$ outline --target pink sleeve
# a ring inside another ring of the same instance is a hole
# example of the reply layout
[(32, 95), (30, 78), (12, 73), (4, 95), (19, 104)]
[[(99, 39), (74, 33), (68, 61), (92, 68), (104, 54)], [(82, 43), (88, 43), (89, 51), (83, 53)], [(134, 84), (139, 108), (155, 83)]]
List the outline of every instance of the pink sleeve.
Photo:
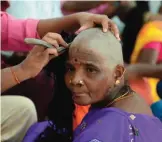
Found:
[(148, 48), (146, 49), (150, 48), (160, 51), (161, 45), (161, 43), (159, 42), (151, 42), (147, 43), (143, 48), (145, 49)]
[(24, 38), (38, 38), (39, 36), (37, 32), (37, 25), (39, 21), (40, 20), (26, 19), (28, 20), (17, 19), (13, 17), (5, 12), (1, 12), (1, 27), (2, 25), (1, 34), (2, 38), (1, 43), (1, 49), (5, 51), (29, 51), (32, 47), (33, 46), (26, 45), (24, 42)]

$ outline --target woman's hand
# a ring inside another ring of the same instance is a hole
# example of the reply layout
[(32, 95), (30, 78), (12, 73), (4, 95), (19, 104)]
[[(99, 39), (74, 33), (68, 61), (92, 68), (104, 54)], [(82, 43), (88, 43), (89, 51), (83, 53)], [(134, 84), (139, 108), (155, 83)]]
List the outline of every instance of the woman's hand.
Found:
[(64, 46), (62, 47), (67, 47), (67, 44), (59, 34), (55, 33), (48, 33), (41, 39), (53, 45), (53, 48), (46, 48), (42, 46), (35, 46), (29, 53), (27, 57), (20, 65), (20, 66), (24, 72), (28, 74), (30, 79), (31, 78), (37, 76), (41, 70), (42, 70), (44, 66), (46, 66), (51, 59), (58, 56), (58, 53), (56, 49), (60, 45)]
[(83, 12), (82, 13), (78, 13), (78, 19), (80, 26), (81, 26), (79, 30), (76, 31), (76, 33), (78, 33), (86, 29), (88, 29), (94, 27), (95, 27), (96, 24), (101, 24), (103, 29), (103, 32), (108, 32), (106, 31), (111, 30), (114, 34), (118, 40), (120, 40), (119, 33), (119, 31), (115, 23), (105, 15), (96, 14), (92, 14)]

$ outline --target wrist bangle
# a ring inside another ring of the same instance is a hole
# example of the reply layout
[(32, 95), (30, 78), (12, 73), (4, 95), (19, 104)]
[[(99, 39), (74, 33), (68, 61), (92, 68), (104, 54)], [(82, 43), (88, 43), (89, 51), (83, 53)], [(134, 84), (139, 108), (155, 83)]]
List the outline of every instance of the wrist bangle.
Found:
[(13, 76), (15, 81), (16, 81), (17, 84), (20, 84), (20, 82), (14, 71), (13, 72), (12, 67), (10, 67), (10, 70)]

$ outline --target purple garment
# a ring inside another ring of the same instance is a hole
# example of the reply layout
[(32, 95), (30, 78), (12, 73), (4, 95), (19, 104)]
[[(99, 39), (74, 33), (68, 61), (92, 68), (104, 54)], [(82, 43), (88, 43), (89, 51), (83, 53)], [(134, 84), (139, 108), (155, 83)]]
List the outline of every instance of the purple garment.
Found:
[[(72, 142), (161, 142), (162, 140), (162, 124), (158, 118), (151, 116), (139, 114), (133, 114), (125, 112), (116, 108), (112, 108), (95, 109), (91, 109), (87, 115), (85, 117), (82, 122), (80, 126), (78, 126), (74, 132), (74, 141)], [(49, 124), (46, 120), (45, 122), (37, 123), (32, 126), (28, 131), (23, 141), (24, 142), (34, 142), (37, 137), (45, 130)]]
[(140, 114), (133, 114), (125, 112), (116, 108), (110, 107), (112, 108), (94, 109), (90, 110), (90, 111), (85, 117), (80, 125), (75, 131), (74, 134), (74, 141), (72, 142), (162, 142), (162, 124), (158, 118), (151, 116)]
[[(53, 131), (54, 131), (59, 134), (67, 134), (67, 129), (64, 128), (60, 129), (56, 129), (56, 125), (54, 125), (54, 124), (51, 120), (50, 122), (48, 121), (43, 121), (45, 122), (40, 122), (36, 123), (31, 126), (26, 134), (26, 135), (23, 140), (23, 142), (35, 142), (35, 141), (38, 137), (39, 135), (41, 138), (45, 138), (46, 136), (46, 132), (48, 131), (43, 131), (48, 127), (49, 127), (53, 129)], [(45, 133), (42, 133), (43, 132)]]
[(24, 138), (23, 142), (34, 142), (37, 137), (46, 129), (49, 124), (49, 122), (47, 121), (44, 122), (36, 123), (30, 127), (25, 137)]

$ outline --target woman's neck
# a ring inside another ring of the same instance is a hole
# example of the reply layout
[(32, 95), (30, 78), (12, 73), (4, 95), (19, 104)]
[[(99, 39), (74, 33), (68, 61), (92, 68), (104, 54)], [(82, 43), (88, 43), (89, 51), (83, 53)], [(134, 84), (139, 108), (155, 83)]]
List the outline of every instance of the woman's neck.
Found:
[(102, 108), (108, 106), (108, 104), (109, 104), (114, 101), (114, 100), (118, 98), (124, 94), (129, 93), (131, 89), (130, 88), (129, 86), (125, 85), (121, 85), (117, 87), (115, 87), (110, 91), (109, 92), (109, 93), (105, 95), (105, 98), (101, 101), (91, 105), (93, 108)]

